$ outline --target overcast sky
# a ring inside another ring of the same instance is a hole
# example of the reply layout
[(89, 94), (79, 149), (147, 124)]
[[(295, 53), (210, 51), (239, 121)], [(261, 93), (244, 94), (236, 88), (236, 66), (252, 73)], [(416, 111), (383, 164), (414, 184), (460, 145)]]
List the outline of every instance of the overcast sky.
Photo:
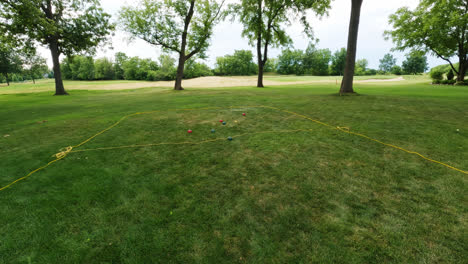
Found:
[[(363, 0), (357, 54), (358, 59), (366, 58), (369, 62), (369, 67), (377, 69), (381, 58), (393, 48), (392, 42), (384, 40), (383, 33), (386, 29), (390, 29), (387, 18), (399, 8), (405, 6), (415, 8), (420, 0)], [(314, 28), (315, 36), (320, 40), (318, 48), (328, 48), (333, 52), (341, 48), (346, 47), (351, 4), (351, 0), (334, 0), (328, 17), (318, 18), (310, 15), (309, 21)], [(242, 26), (238, 23), (227, 21), (217, 25), (208, 53), (209, 57), (206, 61), (208, 65), (213, 66), (217, 57), (232, 53), (236, 50), (243, 49), (252, 50), (256, 55), (254, 48), (249, 46), (247, 40), (241, 37)], [(117, 52), (123, 52), (130, 56), (136, 56), (155, 59), (161, 54), (161, 50), (140, 40), (129, 41), (129, 36), (118, 30), (112, 40), (113, 49), (105, 48), (99, 50), (97, 57), (112, 57)], [(305, 49), (310, 41), (303, 33), (301, 23), (294, 23), (287, 29), (294, 42), (294, 48)], [(123, 6), (136, 3), (138, 1), (124, 0), (101, 0), (102, 7), (116, 19), (119, 10)], [(446, 63), (438, 58), (428, 56), (430, 67)], [(404, 59), (404, 53), (392, 52), (398, 59), (399, 66)], [(41, 53), (48, 58), (49, 64), (51, 66), (50, 51), (41, 48)], [(280, 54), (281, 50), (275, 49), (269, 55), (275, 57)]]

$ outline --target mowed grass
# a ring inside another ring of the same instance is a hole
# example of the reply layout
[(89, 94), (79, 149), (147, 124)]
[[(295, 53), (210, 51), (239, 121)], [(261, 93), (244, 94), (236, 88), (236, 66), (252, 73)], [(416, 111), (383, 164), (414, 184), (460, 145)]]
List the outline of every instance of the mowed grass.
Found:
[[(323, 126), (297, 116), (271, 109), (249, 106), (268, 105), (291, 111), (409, 149), (464, 170), (468, 170), (468, 90), (464, 87), (432, 86), (418, 78), (405, 82), (355, 85), (360, 96), (337, 96), (338, 85), (331, 84), (283, 86), (261, 88), (188, 89), (181, 92), (149, 88), (123, 91), (73, 91), (71, 96), (53, 97), (50, 92), (0, 95), (0, 187), (55, 159), (51, 155), (68, 146), (77, 144), (119, 120), (122, 116), (136, 112), (161, 111), (132, 117), (76, 150), (139, 144), (155, 144), (165, 142), (198, 142), (219, 138), (219, 141), (195, 145), (169, 145), (72, 153), (64, 159), (0, 193), (0, 263), (467, 263), (467, 175), (427, 161), (419, 157)], [(226, 137), (272, 130), (279, 133), (249, 134), (227, 141)], [(168, 111), (168, 109), (195, 109), (215, 106), (222, 109)], [(281, 130), (312, 130), (285, 133)], [(219, 118), (227, 121), (226, 127), (219, 123)]]

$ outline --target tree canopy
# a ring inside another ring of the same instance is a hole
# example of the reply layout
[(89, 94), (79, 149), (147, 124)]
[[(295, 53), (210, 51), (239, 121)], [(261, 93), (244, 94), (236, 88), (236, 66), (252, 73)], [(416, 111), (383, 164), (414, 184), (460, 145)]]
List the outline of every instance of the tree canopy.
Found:
[(397, 59), (393, 57), (393, 55), (389, 53), (388, 53), (384, 55), (384, 57), (380, 60), (378, 61), (380, 62), (379, 69), (383, 72), (388, 73), (392, 71), (392, 69), (396, 64)]
[(9, 86), (9, 74), (20, 72), (22, 67), (23, 62), (19, 52), (19, 49), (11, 42), (0, 36), (0, 74), (2, 74), (6, 80), (6, 81)]
[(67, 94), (63, 86), (61, 75), (59, 58), (62, 53), (68, 56), (82, 52), (92, 53), (93, 49), (100, 43), (104, 41), (114, 28), (110, 21), (110, 15), (106, 13), (100, 8), (98, 0), (0, 0), (0, 32), (7, 32), (14, 35), (24, 36), (50, 48), (54, 65), (54, 73), (56, 84), (56, 95), (60, 95)]
[(338, 75), (343, 76), (345, 67), (347, 50), (344, 48), (343, 48), (334, 53), (331, 59), (330, 74), (333, 75)]
[(304, 72), (308, 74), (323, 76), (329, 74), (329, 64), (333, 55), (329, 49), (317, 49), (314, 43), (310, 43), (307, 48), (305, 52), (302, 64), (305, 69)]
[(175, 86), (175, 90), (182, 90), (182, 80), (184, 73), (185, 62), (195, 56), (204, 57), (215, 25), (225, 16), (222, 10), (224, 0), (220, 4), (215, 0), (172, 0), (160, 1), (140, 0), (138, 7), (124, 7), (120, 13), (120, 20), (124, 29), (130, 33), (133, 37), (141, 39), (151, 44), (162, 47), (165, 51), (176, 52), (179, 56), (179, 60)]
[(249, 43), (257, 48), (258, 72), (258, 87), (263, 87), (263, 77), (264, 67), (268, 59), (268, 51), (269, 47), (276, 47), (289, 45), (292, 42), (284, 27), (285, 24), (289, 24), (295, 19), (299, 19), (304, 26), (304, 31), (311, 39), (313, 35), (312, 29), (307, 20), (307, 11), (313, 11), (316, 15), (321, 16), (325, 15), (330, 7), (331, 0), (243, 0), (239, 3), (231, 5), (231, 11), (234, 16), (238, 18), (244, 28), (242, 35), (248, 39)]
[(49, 69), (46, 63), (46, 59), (40, 56), (35, 53), (27, 53), (24, 58), (23, 61), (23, 69), (26, 74), (33, 80), (33, 84), (35, 81), (37, 79), (43, 78), (43, 77), (47, 72), (48, 74)]
[(253, 59), (254, 57), (252, 52), (248, 50), (236, 50), (233, 55), (228, 55), (221, 57), (216, 58), (216, 63), (214, 71), (216, 75), (229, 75), (234, 76), (249, 75), (256, 74), (257, 69), (257, 65), (254, 63)]
[(298, 49), (293, 50), (291, 49), (284, 49), (278, 58), (277, 72), (280, 74), (295, 74), (300, 75), (304, 74), (304, 68), (302, 64), (303, 63), (304, 55), (303, 51)]
[(406, 55), (406, 59), (402, 64), (402, 68), (404, 73), (407, 74), (416, 74), (423, 73), (428, 70), (427, 56), (423, 53), (425, 52), (417, 51), (412, 51), (412, 52)]
[[(392, 39), (395, 44), (397, 50), (414, 49), (429, 52), (448, 62), (453, 70), (458, 76), (458, 81), (463, 81), (466, 72), (468, 68), (468, 1), (456, 0), (421, 0), (418, 6), (415, 10), (411, 10), (407, 7), (400, 8), (395, 14), (391, 15), (389, 20), (395, 29), (385, 32), (385, 36)], [(459, 64), (458, 68), (452, 63), (451, 57), (458, 56)]]

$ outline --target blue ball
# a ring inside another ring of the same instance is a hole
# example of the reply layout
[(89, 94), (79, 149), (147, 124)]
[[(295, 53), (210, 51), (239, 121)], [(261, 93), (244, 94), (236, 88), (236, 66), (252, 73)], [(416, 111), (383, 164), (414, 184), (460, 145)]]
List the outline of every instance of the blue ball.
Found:
[(214, 128), (213, 130), (212, 128), (211, 133), (215, 133), (216, 132)]
[(225, 125), (228, 123), (224, 122), (221, 124)]
[(232, 137), (228, 137), (228, 140), (231, 141), (234, 139)]

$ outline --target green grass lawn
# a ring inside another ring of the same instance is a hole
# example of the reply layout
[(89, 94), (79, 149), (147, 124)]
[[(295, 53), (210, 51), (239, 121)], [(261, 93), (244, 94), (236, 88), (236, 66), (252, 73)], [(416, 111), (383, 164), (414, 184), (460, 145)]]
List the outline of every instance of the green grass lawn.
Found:
[[(72, 91), (71, 96), (55, 97), (49, 92), (0, 95), (0, 187), (5, 185), (54, 159), (52, 155), (62, 148), (80, 143), (130, 113), (159, 110), (154, 113), (134, 116), (76, 150), (139, 144), (194, 142), (216, 139), (221, 140), (197, 145), (164, 145), (149, 147), (77, 152), (5, 190), (0, 193), (0, 263), (466, 263), (468, 247), (467, 175), (427, 161), (419, 157), (323, 126), (297, 116), (272, 109), (246, 106), (267, 105), (291, 111), (415, 151), (463, 170), (468, 171), (468, 91), (466, 87), (430, 86), (425, 79), (416, 79), (395, 83), (364, 83), (355, 85), (360, 96), (337, 96), (338, 86), (334, 84), (299, 85), (258, 88), (187, 89), (181, 92), (150, 88), (116, 91)], [(166, 111), (170, 109), (201, 108), (217, 106), (221, 109)], [(227, 141), (226, 137), (252, 133)], [(278, 133), (253, 134), (261, 131), (274, 131)], [(227, 121), (226, 127), (219, 123), (220, 118)], [(309, 130), (286, 133), (282, 130)]]

